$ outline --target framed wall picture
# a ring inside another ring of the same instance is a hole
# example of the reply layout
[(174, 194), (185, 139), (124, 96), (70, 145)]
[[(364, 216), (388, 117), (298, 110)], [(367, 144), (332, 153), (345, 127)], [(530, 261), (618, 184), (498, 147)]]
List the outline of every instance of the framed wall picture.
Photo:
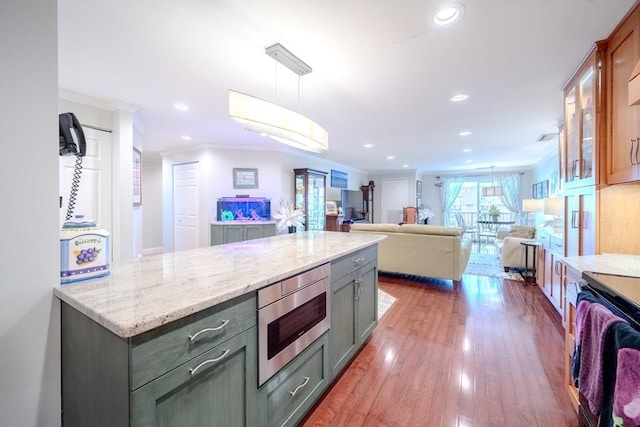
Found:
[(337, 202), (335, 201), (326, 201), (326, 214), (331, 215), (337, 215), (338, 213)]
[(233, 168), (233, 189), (247, 189), (258, 188), (258, 170), (255, 168)]
[(335, 188), (348, 189), (348, 173), (341, 171), (331, 169), (330, 178), (330, 183), (331, 187)]
[(416, 198), (422, 198), (422, 182), (420, 181), (416, 181)]
[(532, 185), (532, 197), (533, 199), (537, 199), (541, 198), (539, 192), (539, 183), (536, 183)]
[(141, 180), (142, 176), (141, 151), (133, 147), (133, 206), (141, 206), (142, 202), (142, 188)]
[(541, 198), (548, 198), (549, 196), (549, 181), (547, 180), (540, 182), (541, 186)]

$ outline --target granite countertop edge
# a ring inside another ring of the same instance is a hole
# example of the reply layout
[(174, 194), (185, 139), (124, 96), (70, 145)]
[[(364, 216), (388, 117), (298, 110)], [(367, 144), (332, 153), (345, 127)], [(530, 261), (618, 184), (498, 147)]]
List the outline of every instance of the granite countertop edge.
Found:
[(616, 275), (640, 277), (640, 255), (616, 254), (601, 254), (599, 255), (593, 255), (565, 257), (562, 260), (563, 263), (574, 270), (581, 273), (586, 271), (591, 272)]
[[(54, 295), (121, 338), (129, 338), (243, 295), (356, 251), (374, 245), (387, 237), (383, 235), (358, 233), (318, 232), (306, 232), (271, 237), (260, 239), (145, 257), (139, 260), (113, 263), (110, 276), (54, 287)], [(224, 271), (218, 273), (210, 266), (219, 260)], [(278, 256), (277, 251), (285, 252)]]

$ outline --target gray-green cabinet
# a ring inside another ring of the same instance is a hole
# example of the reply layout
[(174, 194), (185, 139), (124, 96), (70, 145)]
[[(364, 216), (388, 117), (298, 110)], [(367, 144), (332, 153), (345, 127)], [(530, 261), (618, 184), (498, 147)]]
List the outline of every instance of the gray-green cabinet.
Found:
[(256, 239), (273, 236), (276, 234), (276, 227), (275, 223), (254, 223), (250, 222), (246, 223), (228, 222), (230, 223), (218, 224), (211, 224), (211, 246)]
[(257, 426), (256, 416), (257, 378), (256, 297), (253, 292), (130, 338), (119, 337), (65, 303), (61, 303), (62, 417), (64, 427), (85, 426), (99, 427), (124, 426), (165, 426), (178, 425), (201, 426)]
[(240, 427), (257, 425), (255, 408), (256, 404), (256, 326), (230, 339), (179, 367), (145, 385), (131, 394), (132, 410), (131, 426), (165, 427), (182, 426), (201, 426)]
[(320, 397), (331, 381), (331, 376), (328, 359), (328, 334), (324, 334), (267, 382), (260, 388), (258, 398), (258, 419), (261, 426), (295, 426)]
[(329, 332), (330, 343), (329, 350), (329, 359), (331, 372), (333, 377), (343, 370), (358, 350), (370, 335), (377, 323), (377, 290), (378, 286), (377, 271), (377, 245), (339, 259), (332, 263), (332, 304), (331, 308), (332, 326)]

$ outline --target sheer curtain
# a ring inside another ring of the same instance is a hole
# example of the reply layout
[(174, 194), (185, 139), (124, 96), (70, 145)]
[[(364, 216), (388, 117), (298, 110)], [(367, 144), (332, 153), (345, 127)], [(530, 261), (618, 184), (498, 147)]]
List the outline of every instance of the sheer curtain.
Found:
[(457, 198), (462, 188), (465, 178), (457, 176), (455, 177), (443, 177), (443, 184), (440, 190), (441, 205), (443, 222), (444, 226), (455, 226), (449, 222), (449, 210)]
[(504, 174), (496, 175), (495, 180), (503, 189), (503, 195), (499, 197), (502, 203), (511, 213), (513, 219), (517, 224), (521, 225), (525, 224), (525, 220), (526, 218), (521, 209), (521, 174), (517, 173), (512, 174)]

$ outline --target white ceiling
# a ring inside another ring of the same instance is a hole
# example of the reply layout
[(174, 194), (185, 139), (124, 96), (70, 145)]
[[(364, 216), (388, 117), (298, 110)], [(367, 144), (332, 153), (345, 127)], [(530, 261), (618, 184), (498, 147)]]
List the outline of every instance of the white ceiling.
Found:
[[(538, 135), (555, 131), (562, 118), (562, 87), (596, 40), (606, 38), (632, 5), (634, 0), (465, 0), (466, 13), (460, 23), (450, 28), (435, 28), (430, 24), (439, 1), (265, 1), (153, 1), (59, 0), (59, 81), (60, 89), (110, 102), (123, 102), (137, 107), (136, 113), (144, 127), (145, 155), (183, 149), (187, 144), (281, 149), (282, 145), (248, 131), (228, 116), (228, 89), (235, 89), (298, 110), (298, 77), (263, 52), (266, 47), (279, 42), (313, 68), (313, 72), (303, 77), (301, 112), (328, 130), (330, 150), (318, 156), (372, 173), (399, 171), (405, 166), (426, 173), (463, 171), (495, 165), (498, 170), (528, 168), (553, 151), (558, 141), (536, 142)], [(464, 103), (452, 103), (449, 98), (460, 91), (472, 96)], [(183, 113), (172, 108), (177, 101), (189, 104), (190, 110)], [(457, 135), (465, 129), (473, 132), (467, 137)], [(362, 148), (366, 142), (374, 145), (369, 149)], [(191, 142), (179, 139), (189, 134)]]

